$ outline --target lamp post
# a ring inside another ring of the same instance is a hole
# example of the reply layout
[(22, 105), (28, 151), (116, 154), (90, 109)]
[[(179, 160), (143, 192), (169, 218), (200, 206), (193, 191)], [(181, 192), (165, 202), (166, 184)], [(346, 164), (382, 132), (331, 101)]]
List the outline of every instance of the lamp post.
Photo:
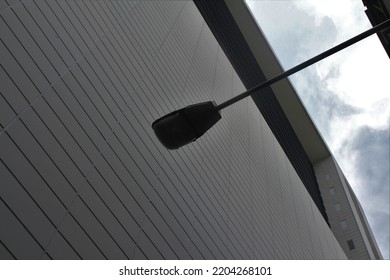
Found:
[(226, 101), (219, 105), (217, 105), (212, 101), (194, 104), (168, 114), (160, 118), (153, 122), (152, 127), (159, 141), (168, 149), (177, 149), (189, 143), (194, 141), (200, 137), (217, 122), (222, 118), (219, 111), (253, 94), (258, 93), (258, 91), (279, 81), (343, 49), (348, 47), (365, 38), (376, 33), (385, 28), (390, 26), (390, 18), (382, 23), (344, 42), (306, 61), (246, 91)]

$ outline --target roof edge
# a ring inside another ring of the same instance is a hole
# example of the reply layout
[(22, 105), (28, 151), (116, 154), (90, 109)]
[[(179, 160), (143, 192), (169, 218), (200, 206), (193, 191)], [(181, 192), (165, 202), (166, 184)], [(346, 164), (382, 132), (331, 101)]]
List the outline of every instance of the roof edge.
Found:
[[(288, 79), (284, 79), (271, 86), (279, 103), (287, 117), (293, 129), (301, 143), (311, 162), (315, 163), (331, 155), (331, 153), (322, 136), (313, 122), (291, 83)], [(267, 79), (271, 78), (278, 75), (284, 71), (279, 61), (269, 44), (264, 34), (258, 25), (249, 9), (244, 1), (230, 0), (225, 0), (225, 2), (244, 37), (258, 64), (263, 71)]]

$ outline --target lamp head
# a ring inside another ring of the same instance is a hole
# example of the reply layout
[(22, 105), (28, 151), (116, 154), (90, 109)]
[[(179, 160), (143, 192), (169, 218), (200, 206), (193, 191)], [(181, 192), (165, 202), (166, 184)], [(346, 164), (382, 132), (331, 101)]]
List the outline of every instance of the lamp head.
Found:
[(215, 103), (211, 101), (191, 105), (179, 110), (170, 113), (153, 122), (152, 127), (159, 141), (168, 149), (177, 149), (189, 143), (194, 141), (200, 137), (217, 122), (221, 119), (221, 115), (216, 109)]

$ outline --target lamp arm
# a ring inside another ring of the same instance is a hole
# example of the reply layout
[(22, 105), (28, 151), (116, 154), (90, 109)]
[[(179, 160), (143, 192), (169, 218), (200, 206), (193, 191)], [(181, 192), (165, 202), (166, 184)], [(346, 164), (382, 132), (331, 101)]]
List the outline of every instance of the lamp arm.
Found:
[(251, 88), (245, 92), (242, 93), (216, 106), (215, 109), (219, 111), (249, 96), (264, 88), (273, 84), (303, 69), (309, 66), (350, 46), (390, 26), (390, 18), (380, 24), (340, 44), (310, 59), (264, 82), (256, 86)]

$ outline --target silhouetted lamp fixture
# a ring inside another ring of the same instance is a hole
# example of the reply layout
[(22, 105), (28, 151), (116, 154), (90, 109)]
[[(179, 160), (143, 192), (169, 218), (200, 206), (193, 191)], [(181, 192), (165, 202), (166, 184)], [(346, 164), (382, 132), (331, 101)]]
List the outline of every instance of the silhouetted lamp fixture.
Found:
[(188, 106), (182, 109), (172, 112), (165, 116), (155, 121), (152, 126), (156, 135), (162, 144), (168, 149), (175, 149), (194, 141), (201, 136), (217, 122), (222, 118), (214, 103), (210, 101), (208, 102), (200, 103)]
[(221, 119), (220, 110), (237, 102), (242, 99), (259, 92), (259, 90), (271, 85), (276, 82), (291, 75), (339, 51), (377, 32), (385, 28), (390, 26), (390, 20), (387, 20), (382, 23), (344, 42), (308, 60), (273, 78), (260, 84), (233, 98), (228, 100), (222, 104), (218, 105), (211, 101), (190, 105), (186, 107), (168, 114), (160, 118), (153, 122), (152, 127), (159, 141), (168, 149), (177, 149), (189, 143), (194, 141), (200, 137), (217, 122)]

